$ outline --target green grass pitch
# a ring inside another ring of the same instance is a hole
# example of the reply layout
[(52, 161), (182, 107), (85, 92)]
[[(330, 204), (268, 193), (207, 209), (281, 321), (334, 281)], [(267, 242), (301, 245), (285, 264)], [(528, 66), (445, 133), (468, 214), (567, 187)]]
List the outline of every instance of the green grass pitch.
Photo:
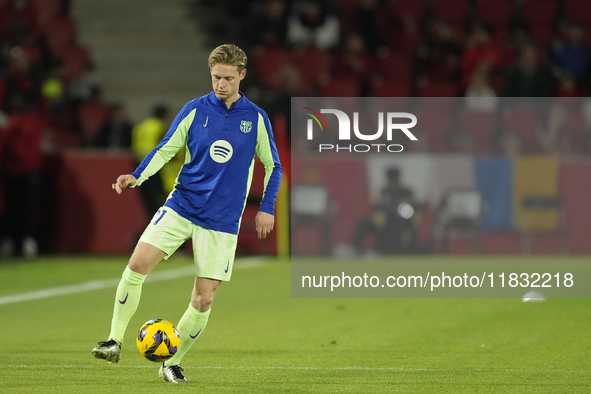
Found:
[[(89, 350), (108, 335), (114, 295), (114, 286), (33, 300), (0, 304), (1, 329), (0, 392), (4, 393), (155, 393), (183, 392), (230, 393), (591, 393), (591, 301), (587, 299), (550, 299), (542, 303), (524, 303), (518, 299), (291, 299), (290, 294), (290, 267), (288, 262), (266, 260), (259, 265), (247, 264), (239, 260), (231, 282), (222, 285), (214, 302), (209, 324), (200, 339), (183, 360), (185, 375), (192, 384), (179, 386), (159, 381), (157, 374), (158, 365), (142, 358), (135, 346), (136, 330), (147, 320), (161, 317), (176, 323), (188, 305), (193, 279), (189, 276), (145, 283), (140, 306), (127, 331), (120, 364), (116, 365), (93, 359)], [(126, 263), (126, 257), (48, 257), (33, 261), (5, 260), (0, 262), (0, 301), (10, 295), (119, 277)], [(157, 266), (158, 272), (190, 265), (191, 259), (174, 258)]]

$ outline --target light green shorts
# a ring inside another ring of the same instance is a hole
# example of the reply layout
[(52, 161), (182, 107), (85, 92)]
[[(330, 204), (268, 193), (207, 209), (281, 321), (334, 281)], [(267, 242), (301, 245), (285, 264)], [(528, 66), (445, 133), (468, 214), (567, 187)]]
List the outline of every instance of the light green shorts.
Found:
[(164, 206), (155, 215), (139, 240), (152, 245), (163, 251), (166, 255), (166, 260), (186, 241), (192, 237), (196, 277), (216, 279), (223, 281), (230, 281), (237, 243), (237, 235), (203, 228), (184, 218), (168, 207)]

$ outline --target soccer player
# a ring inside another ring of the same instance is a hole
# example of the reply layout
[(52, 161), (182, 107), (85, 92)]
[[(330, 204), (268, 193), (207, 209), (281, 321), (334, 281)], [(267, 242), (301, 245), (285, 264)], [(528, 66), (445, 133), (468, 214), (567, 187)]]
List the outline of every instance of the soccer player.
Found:
[(213, 50), (208, 61), (214, 92), (189, 102), (180, 111), (163, 140), (148, 155), (133, 173), (119, 176), (112, 187), (119, 195), (126, 188), (138, 186), (155, 173), (182, 148), (186, 146), (186, 158), (175, 187), (162, 208), (157, 212), (139, 240), (117, 288), (110, 334), (107, 341), (101, 342), (92, 351), (94, 357), (116, 363), (120, 360), (121, 345), (127, 325), (137, 308), (143, 281), (158, 262), (171, 256), (175, 250), (187, 240), (192, 237), (196, 278), (189, 306), (177, 325), (181, 340), (178, 351), (159, 368), (159, 375), (162, 380), (175, 383), (189, 383), (183, 375), (180, 361), (203, 331), (207, 323), (214, 297), (221, 281), (230, 281), (241, 217), (252, 180), (255, 152), (265, 166), (265, 190), (255, 222), (258, 239), (264, 239), (274, 228), (274, 207), (281, 180), (282, 170), (267, 114), (246, 98), (239, 87), (246, 74), (247, 57), (241, 49), (231, 44), (224, 44)]

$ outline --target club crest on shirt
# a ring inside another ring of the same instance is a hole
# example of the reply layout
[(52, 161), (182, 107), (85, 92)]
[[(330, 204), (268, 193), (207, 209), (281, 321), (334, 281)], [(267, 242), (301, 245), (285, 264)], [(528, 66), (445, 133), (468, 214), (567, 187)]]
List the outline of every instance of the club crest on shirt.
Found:
[(252, 129), (252, 123), (253, 122), (249, 121), (242, 120), (241, 123), (240, 128), (243, 133), (249, 133)]

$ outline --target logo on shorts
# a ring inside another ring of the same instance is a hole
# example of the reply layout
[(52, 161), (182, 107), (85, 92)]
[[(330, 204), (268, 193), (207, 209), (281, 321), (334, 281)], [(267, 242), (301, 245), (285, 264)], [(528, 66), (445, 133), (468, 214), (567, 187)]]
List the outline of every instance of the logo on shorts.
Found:
[(252, 123), (253, 122), (249, 121), (242, 120), (241, 123), (240, 128), (243, 133), (249, 133), (252, 129)]
[(233, 149), (230, 143), (224, 140), (217, 140), (211, 145), (209, 153), (211, 157), (215, 162), (220, 163), (224, 163), (231, 159), (233, 153)]
[(229, 260), (227, 266), (227, 267), (224, 272), (227, 273), (228, 273), (229, 267)]

